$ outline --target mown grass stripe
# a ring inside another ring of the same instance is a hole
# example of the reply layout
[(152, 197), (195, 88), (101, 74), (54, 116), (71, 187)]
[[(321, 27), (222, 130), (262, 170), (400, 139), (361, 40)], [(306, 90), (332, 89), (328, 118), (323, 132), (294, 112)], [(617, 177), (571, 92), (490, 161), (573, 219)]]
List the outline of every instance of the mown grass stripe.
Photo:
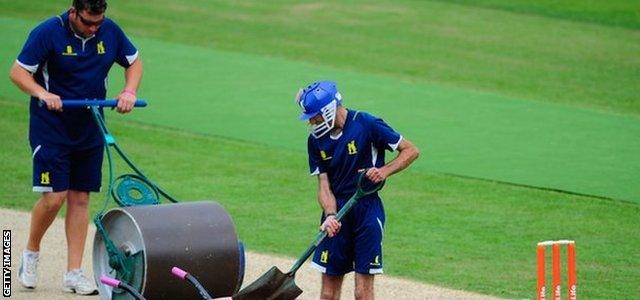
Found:
[[(301, 85), (320, 78), (330, 78), (338, 81), (348, 107), (365, 110), (381, 116), (405, 136), (416, 143), (429, 158), (416, 162), (416, 170), (442, 172), (632, 201), (640, 201), (640, 177), (636, 176), (640, 165), (636, 154), (640, 149), (640, 118), (614, 115), (554, 104), (537, 102), (430, 84), (412, 83), (390, 77), (361, 73), (267, 57), (228, 52), (134, 37), (141, 50), (147, 72), (139, 95), (150, 100), (150, 107), (134, 115), (135, 120), (208, 134), (232, 137), (236, 139), (298, 150), (304, 153), (305, 125), (295, 119), (299, 108), (292, 102), (293, 95)], [(3, 31), (14, 46), (19, 44), (28, 28), (25, 24), (3, 22)], [(117, 93), (122, 85), (122, 70), (115, 67), (111, 75), (111, 94)], [(8, 82), (4, 82), (7, 91), (15, 98), (21, 93)], [(1, 51), (9, 56), (19, 51), (8, 46)]]
[[(639, 240), (634, 236), (639, 224), (640, 205), (596, 199), (422, 172), (409, 170), (391, 178), (382, 193), (387, 215), (385, 238), (385, 273), (451, 287), (511, 298), (530, 297), (535, 280), (535, 243), (545, 239), (570, 238), (579, 242), (578, 255), (580, 292), (583, 297), (592, 298), (623, 297), (640, 292), (633, 279), (640, 276)], [(128, 122), (107, 111), (108, 126), (125, 152), (148, 176), (181, 201), (212, 199), (221, 203), (233, 217), (240, 236), (249, 250), (296, 257), (306, 247), (316, 228), (320, 212), (316, 199), (316, 180), (307, 175), (305, 154), (292, 150)], [(29, 210), (38, 196), (30, 191), (30, 153), (26, 138), (28, 109), (26, 103), (0, 96), (0, 139), (5, 142), (1, 144), (0, 163), (4, 166), (0, 176), (0, 194), (2, 207)], [(102, 206), (103, 194), (94, 194), (91, 203), (92, 213)], [(122, 162), (116, 164), (116, 174), (126, 173), (127, 169)], [(616, 245), (616, 251), (611, 252), (611, 245)]]

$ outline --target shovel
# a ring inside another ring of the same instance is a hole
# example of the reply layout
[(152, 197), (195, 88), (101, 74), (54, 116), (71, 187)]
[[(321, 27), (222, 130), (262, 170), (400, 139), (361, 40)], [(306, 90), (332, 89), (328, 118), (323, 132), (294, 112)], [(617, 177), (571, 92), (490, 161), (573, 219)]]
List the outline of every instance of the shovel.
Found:
[[(316, 236), (313, 242), (299, 258), (292, 267), (286, 274), (274, 266), (255, 281), (233, 296), (232, 299), (237, 300), (288, 300), (297, 298), (303, 292), (295, 283), (294, 278), (296, 272), (324, 239), (327, 235), (326, 231), (321, 231)], [(383, 181), (368, 188), (363, 186), (365, 180), (371, 184), (366, 178), (366, 169), (360, 175), (358, 179), (356, 192), (345, 204), (336, 215), (336, 218), (339, 222), (348, 213), (360, 198), (373, 193), (381, 189), (384, 184)]]

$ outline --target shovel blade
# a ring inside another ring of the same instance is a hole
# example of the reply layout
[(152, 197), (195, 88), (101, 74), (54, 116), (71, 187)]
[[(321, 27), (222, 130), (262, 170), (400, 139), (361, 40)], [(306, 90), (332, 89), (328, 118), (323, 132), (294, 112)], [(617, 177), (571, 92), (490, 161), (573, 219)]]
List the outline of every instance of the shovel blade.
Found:
[[(284, 273), (274, 266), (252, 283), (240, 291), (231, 298), (235, 300), (254, 300), (277, 299), (282, 299), (280, 298), (273, 298), (271, 297), (284, 286), (283, 285), (289, 286), (288, 280), (293, 282), (293, 278)], [(298, 288), (301, 294), (303, 292)], [(295, 299), (293, 298), (286, 298), (289, 299)], [(294, 287), (295, 283), (293, 283)]]
[(303, 292), (295, 283), (294, 279), (293, 274), (289, 275), (282, 284), (272, 295), (267, 298), (269, 300), (292, 300), (297, 298)]

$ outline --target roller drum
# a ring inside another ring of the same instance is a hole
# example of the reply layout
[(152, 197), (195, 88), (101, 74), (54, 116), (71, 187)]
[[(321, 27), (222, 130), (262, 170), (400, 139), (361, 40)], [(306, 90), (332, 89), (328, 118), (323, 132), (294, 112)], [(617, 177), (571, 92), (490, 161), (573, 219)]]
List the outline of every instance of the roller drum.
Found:
[[(102, 223), (110, 238), (119, 249), (137, 258), (134, 270), (134, 282), (129, 283), (148, 299), (197, 299), (198, 295), (193, 287), (171, 275), (171, 268), (176, 265), (194, 275), (214, 297), (231, 296), (239, 287), (239, 277), (241, 273), (239, 244), (234, 226), (230, 217), (220, 205), (213, 201), (125, 207), (112, 209), (103, 216)], [(94, 242), (94, 272), (97, 279), (101, 275), (109, 275), (115, 277), (116, 273), (109, 265), (109, 260), (101, 234), (97, 233)], [(100, 291), (102, 299), (132, 299), (125, 293), (100, 284)]]

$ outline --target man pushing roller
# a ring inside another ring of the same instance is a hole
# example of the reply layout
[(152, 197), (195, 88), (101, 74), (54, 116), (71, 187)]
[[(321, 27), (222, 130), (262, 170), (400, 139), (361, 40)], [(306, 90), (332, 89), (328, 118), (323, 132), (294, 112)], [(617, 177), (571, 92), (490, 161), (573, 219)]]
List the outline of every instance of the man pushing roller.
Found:
[(91, 280), (86, 277), (80, 268), (87, 234), (89, 193), (100, 191), (104, 141), (90, 111), (85, 108), (62, 107), (62, 99), (104, 99), (106, 95), (107, 75), (114, 62), (125, 68), (125, 85), (118, 97), (117, 112), (126, 113), (133, 109), (136, 98), (136, 93), (143, 71), (137, 50), (117, 24), (104, 16), (107, 6), (106, 0), (74, 0), (70, 9), (62, 14), (48, 19), (33, 29), (10, 72), (10, 78), (20, 89), (31, 96), (29, 138), (32, 149), (33, 167), (33, 191), (43, 194), (32, 209), (30, 232), (27, 246), (22, 255), (18, 278), (22, 285), (28, 288), (35, 288), (37, 284), (37, 268), (41, 240), (63, 204), (67, 203), (65, 226), (68, 250), (68, 265), (63, 280), (63, 291), (81, 294), (96, 294), (97, 290)]

